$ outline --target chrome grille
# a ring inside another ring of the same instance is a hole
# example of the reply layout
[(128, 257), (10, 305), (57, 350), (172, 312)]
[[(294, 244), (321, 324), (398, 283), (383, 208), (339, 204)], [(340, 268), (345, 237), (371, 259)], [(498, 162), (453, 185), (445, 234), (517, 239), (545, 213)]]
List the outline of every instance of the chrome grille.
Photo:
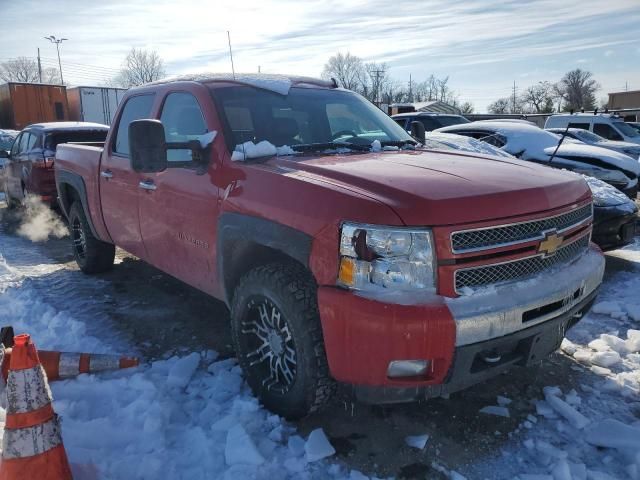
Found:
[(587, 205), (563, 214), (538, 220), (493, 227), (455, 232), (451, 234), (452, 252), (459, 253), (480, 250), (545, 238), (543, 232), (553, 229), (563, 231), (587, 221), (592, 215), (592, 204)]
[(554, 255), (546, 257), (539, 255), (509, 262), (465, 269), (455, 271), (455, 288), (457, 293), (461, 293), (465, 287), (476, 288), (515, 280), (534, 275), (542, 271), (557, 265), (568, 263), (577, 258), (587, 250), (591, 235), (585, 235), (579, 239), (558, 249)]

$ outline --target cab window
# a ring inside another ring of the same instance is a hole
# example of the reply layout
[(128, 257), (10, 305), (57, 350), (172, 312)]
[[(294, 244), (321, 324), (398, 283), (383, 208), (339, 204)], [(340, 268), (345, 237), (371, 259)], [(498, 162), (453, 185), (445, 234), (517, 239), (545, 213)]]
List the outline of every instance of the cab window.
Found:
[(15, 140), (12, 145), (10, 153), (11, 153), (11, 157), (14, 157), (19, 154), (20, 150), (20, 144), (23, 138), (27, 136), (29, 134), (25, 133), (21, 133)]
[[(160, 120), (164, 126), (165, 134), (166, 143), (180, 143), (199, 139), (199, 137), (208, 132), (201, 109), (196, 99), (192, 94), (184, 92), (175, 92), (169, 94), (166, 98), (163, 106)], [(179, 162), (183, 163), (192, 161), (192, 151), (188, 149), (171, 149), (167, 151), (167, 159), (171, 168), (171, 162)]]

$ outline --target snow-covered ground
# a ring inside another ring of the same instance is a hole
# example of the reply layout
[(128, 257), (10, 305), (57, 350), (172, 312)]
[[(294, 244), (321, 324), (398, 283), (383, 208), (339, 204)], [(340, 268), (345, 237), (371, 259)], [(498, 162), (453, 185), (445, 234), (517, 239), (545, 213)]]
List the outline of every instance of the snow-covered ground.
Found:
[[(207, 478), (240, 479), (364, 479), (365, 475), (351, 470), (331, 456), (333, 449), (320, 430), (304, 437), (290, 424), (262, 409), (243, 382), (238, 365), (231, 359), (219, 359), (214, 351), (202, 351), (159, 360), (132, 370), (85, 376), (52, 384), (56, 411), (61, 415), (65, 446), (78, 478), (90, 478), (92, 464), (104, 479), (202, 479)], [(530, 401), (530, 414), (511, 435), (501, 450), (467, 465), (448, 465), (445, 459), (436, 459), (431, 466), (450, 478), (472, 478), (537, 480), (594, 479), (640, 479), (640, 240), (635, 244), (611, 254), (625, 260), (627, 268), (608, 276), (593, 311), (572, 330), (562, 347), (580, 378), (580, 386), (574, 390), (562, 384), (550, 384)], [(93, 304), (92, 296), (99, 296), (106, 281), (84, 276), (46, 257), (26, 239), (4, 233), (0, 225), (0, 325), (14, 325), (16, 330), (30, 333), (39, 348), (134, 355), (137, 347), (121, 336)], [(73, 295), (64, 309), (53, 306), (44, 292), (48, 289), (78, 289), (87, 295)], [(512, 399), (497, 396), (495, 403), (476, 415), (514, 415)], [(421, 450), (436, 440), (433, 434), (408, 437), (409, 448)]]

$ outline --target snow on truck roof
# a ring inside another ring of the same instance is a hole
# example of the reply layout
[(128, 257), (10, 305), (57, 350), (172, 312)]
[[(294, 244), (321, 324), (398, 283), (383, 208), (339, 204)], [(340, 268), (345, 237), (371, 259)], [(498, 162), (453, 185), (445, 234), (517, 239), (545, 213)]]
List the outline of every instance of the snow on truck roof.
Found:
[(228, 73), (200, 73), (202, 74), (181, 75), (173, 76), (160, 80), (146, 84), (147, 85), (159, 85), (173, 82), (188, 81), (203, 83), (218, 82), (232, 82), (274, 92), (283, 95), (287, 95), (291, 87), (298, 84), (309, 84), (329, 88), (337, 88), (337, 83), (333, 80), (325, 80), (309, 77), (272, 74), (240, 73), (236, 74)]
[(32, 128), (47, 130), (63, 130), (67, 131), (76, 130), (108, 130), (110, 126), (102, 124), (89, 122), (45, 122), (43, 123), (38, 123), (29, 125), (25, 128)]

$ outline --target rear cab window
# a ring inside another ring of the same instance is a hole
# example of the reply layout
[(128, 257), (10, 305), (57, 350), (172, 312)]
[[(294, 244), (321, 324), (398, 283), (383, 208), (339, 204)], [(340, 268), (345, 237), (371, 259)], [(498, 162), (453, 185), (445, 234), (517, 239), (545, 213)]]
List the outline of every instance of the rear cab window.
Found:
[(117, 154), (123, 156), (129, 156), (129, 137), (128, 128), (130, 123), (136, 120), (150, 118), (155, 97), (154, 93), (133, 96), (127, 100), (122, 111), (118, 124), (115, 138), (112, 143), (112, 151)]
[(604, 123), (595, 123), (593, 126), (593, 132), (609, 140), (613, 140), (617, 141), (619, 140), (623, 140), (623, 138), (611, 125)]
[(44, 145), (46, 149), (54, 151), (56, 150), (57, 145), (64, 143), (100, 143), (105, 141), (107, 136), (108, 130), (78, 130), (74, 131), (69, 131), (51, 132), (46, 135)]

